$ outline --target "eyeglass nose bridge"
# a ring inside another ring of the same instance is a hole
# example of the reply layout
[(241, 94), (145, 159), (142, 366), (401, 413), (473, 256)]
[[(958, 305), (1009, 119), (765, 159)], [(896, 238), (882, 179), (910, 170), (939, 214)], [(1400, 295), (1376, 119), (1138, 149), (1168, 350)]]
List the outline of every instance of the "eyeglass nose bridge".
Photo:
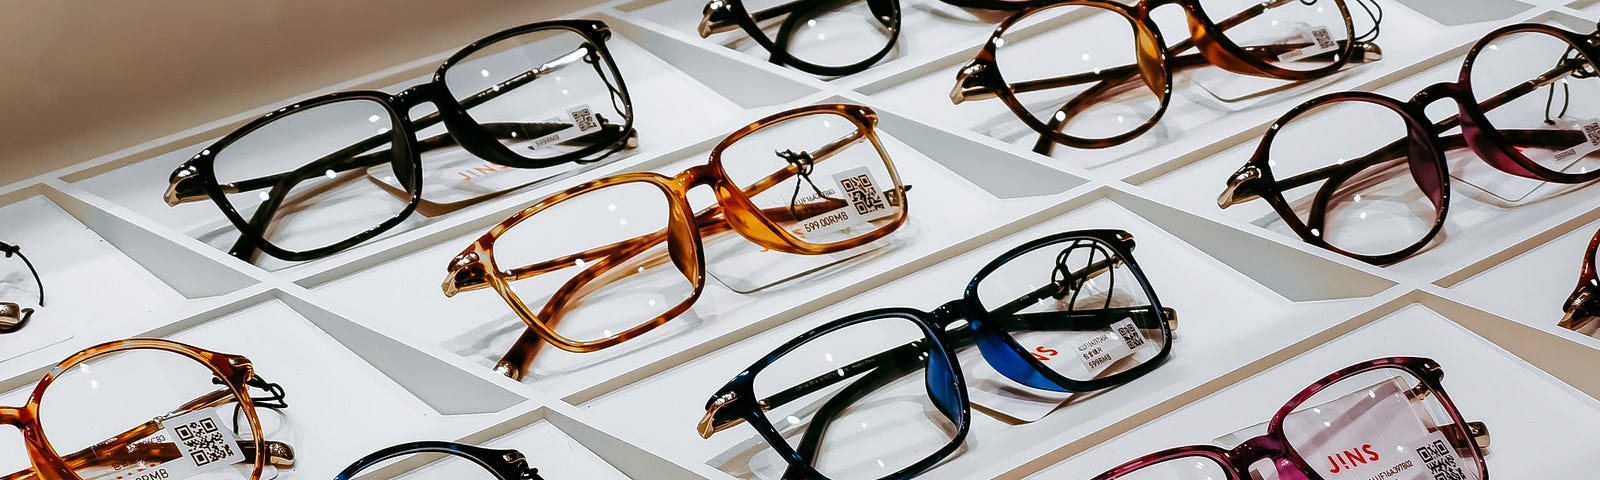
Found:
[(1249, 472), (1251, 465), (1263, 460), (1267, 460), (1271, 462), (1280, 480), (1309, 480), (1307, 476), (1292, 462), (1288, 458), (1288, 448), (1277, 439), (1267, 435), (1262, 435), (1245, 441), (1225, 454), (1229, 461), (1229, 467), (1233, 469), (1244, 478), (1249, 478)]

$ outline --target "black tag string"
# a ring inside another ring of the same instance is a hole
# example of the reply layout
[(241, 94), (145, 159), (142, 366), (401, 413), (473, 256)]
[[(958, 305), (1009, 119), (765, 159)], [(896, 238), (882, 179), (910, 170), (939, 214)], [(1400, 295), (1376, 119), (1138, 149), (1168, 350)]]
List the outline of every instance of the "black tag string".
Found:
[[(814, 182), (811, 177), (815, 161), (809, 152), (802, 151), (797, 153), (788, 149), (780, 151), (775, 151), (774, 154), (796, 168), (797, 176), (806, 184), (810, 186), (816, 196), (820, 199), (830, 199)], [(792, 216), (797, 220), (802, 218), (796, 209), (802, 181), (797, 181), (790, 200), (789, 209)]]

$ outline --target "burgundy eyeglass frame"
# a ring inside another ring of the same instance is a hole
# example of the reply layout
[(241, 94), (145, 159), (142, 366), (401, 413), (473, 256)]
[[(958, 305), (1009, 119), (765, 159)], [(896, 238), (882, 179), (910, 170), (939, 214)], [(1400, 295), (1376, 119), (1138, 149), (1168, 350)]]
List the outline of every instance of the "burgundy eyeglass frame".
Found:
[[(1495, 128), (1484, 113), (1548, 85), (1531, 80), (1480, 103), (1472, 92), (1471, 73), (1478, 53), (1498, 38), (1517, 33), (1541, 33), (1563, 40), (1590, 65), (1600, 65), (1599, 31), (1585, 35), (1551, 25), (1524, 23), (1501, 27), (1483, 36), (1466, 54), (1457, 82), (1437, 83), (1424, 88), (1406, 102), (1377, 93), (1354, 91), (1325, 94), (1297, 106), (1278, 119), (1266, 132), (1249, 160), (1228, 179), (1226, 187), (1217, 202), (1221, 209), (1256, 198), (1264, 199), (1304, 242), (1374, 265), (1389, 265), (1414, 255), (1428, 245), (1442, 230), (1450, 201), (1450, 178), (1444, 152), (1464, 148), (1470, 149), (1493, 168), (1515, 176), (1554, 183), (1575, 184), (1600, 179), (1600, 170), (1577, 174), (1554, 171), (1537, 163), (1515, 148), (1520, 145), (1558, 144), (1560, 132), (1544, 130), (1501, 130)], [(1367, 169), (1393, 161), (1402, 147), (1412, 176), (1435, 207), (1435, 221), (1429, 231), (1412, 244), (1392, 253), (1371, 255), (1348, 252), (1322, 239), (1328, 202), (1343, 182)], [(1283, 127), (1298, 117), (1322, 106), (1351, 101), (1372, 103), (1399, 113), (1407, 126), (1407, 136), (1360, 158), (1279, 180), (1273, 175), (1270, 163), (1272, 142)], [(1304, 222), (1282, 193), (1321, 180), (1326, 180), (1318, 190)], [(1439, 99), (1456, 101), (1459, 113), (1436, 123), (1430, 122), (1423, 109)], [(1545, 75), (1560, 73), (1549, 82), (1563, 77), (1560, 64)], [(1459, 126), (1462, 133), (1445, 136), (1440, 133)]]
[[(1130, 474), (1137, 470), (1180, 458), (1199, 457), (1210, 459), (1223, 468), (1230, 480), (1248, 480), (1250, 465), (1264, 459), (1275, 460), (1280, 480), (1311, 480), (1324, 478), (1291, 447), (1283, 431), (1282, 421), (1305, 402), (1328, 387), (1358, 374), (1383, 369), (1393, 369), (1409, 373), (1420, 381), (1419, 386), (1425, 386), (1457, 426), (1466, 431), (1454, 433), (1465, 434), (1472, 451), (1474, 463), (1480, 474), (1477, 480), (1489, 480), (1483, 450), (1489, 443), (1488, 428), (1481, 422), (1466, 422), (1441, 386), (1443, 371), (1436, 361), (1420, 357), (1389, 357), (1371, 360), (1346, 367), (1322, 378), (1301, 391), (1275, 413), (1268, 425), (1266, 434), (1246, 440), (1233, 449), (1225, 449), (1212, 445), (1192, 445), (1167, 449), (1140, 457), (1095, 476), (1092, 480), (1113, 480)], [(1287, 461), (1300, 471), (1287, 470), (1281, 461)]]
[(1563, 305), (1564, 316), (1557, 326), (1569, 329), (1576, 330), (1577, 320), (1594, 315), (1598, 312), (1594, 304), (1596, 290), (1600, 288), (1600, 277), (1595, 268), (1596, 250), (1600, 245), (1600, 231), (1597, 231), (1588, 244), (1581, 268), (1578, 283)]

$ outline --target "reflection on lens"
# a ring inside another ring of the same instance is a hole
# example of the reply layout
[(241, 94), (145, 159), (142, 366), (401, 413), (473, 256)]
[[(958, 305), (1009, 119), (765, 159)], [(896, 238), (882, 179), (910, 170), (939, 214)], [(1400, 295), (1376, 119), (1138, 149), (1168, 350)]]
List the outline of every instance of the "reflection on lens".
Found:
[[(1269, 165), (1277, 182), (1288, 185), (1298, 175), (1330, 167), (1338, 167), (1318, 174), (1316, 180), (1302, 186), (1284, 189), (1285, 198), (1313, 235), (1321, 237), (1334, 247), (1357, 255), (1382, 255), (1398, 252), (1421, 240), (1437, 220), (1436, 206), (1422, 185), (1431, 184), (1436, 191), (1442, 184), (1435, 170), (1408, 168), (1418, 149), (1408, 139), (1408, 127), (1399, 113), (1378, 104), (1360, 101), (1341, 101), (1322, 104), (1292, 119), (1271, 137)], [(1431, 165), (1433, 158), (1417, 159)]]
[(1453, 420), (1435, 395), (1414, 376), (1402, 370), (1383, 368), (1340, 380), (1298, 406), (1283, 422), (1283, 432), (1294, 452), (1325, 477), (1369, 478), (1384, 475), (1395, 478), (1440, 478), (1481, 479), (1467, 429)]
[[(1221, 33), (1252, 57), (1279, 68), (1295, 71), (1309, 71), (1327, 67), (1339, 61), (1339, 56), (1353, 35), (1345, 22), (1348, 13), (1341, 2), (1330, 0), (1293, 0), (1264, 2), (1259, 0), (1200, 0), (1200, 4), (1206, 15), (1219, 26), (1226, 24)], [(1259, 14), (1248, 16), (1248, 12), (1266, 6)]]
[(693, 293), (693, 283), (669, 257), (666, 230), (670, 215), (667, 192), (653, 183), (633, 181), (590, 190), (548, 206), (504, 232), (493, 245), (494, 263), (503, 271), (512, 272), (510, 287), (520, 301), (558, 334), (576, 342), (589, 342), (619, 336), (684, 303)]
[(622, 96), (620, 81), (612, 75), (612, 67), (599, 52), (598, 47), (577, 32), (562, 27), (535, 31), (498, 41), (470, 54), (445, 72), (445, 82), (451, 95), (467, 109), (469, 115), (515, 154), (530, 159), (548, 159), (596, 145), (614, 145), (621, 138), (629, 111)]
[[(330, 246), (358, 235), (398, 216), (408, 204), (364, 178), (367, 168), (388, 164), (398, 176), (410, 175), (410, 162), (393, 154), (394, 118), (382, 104), (371, 100), (346, 100), (298, 110), (264, 125), (236, 140), (216, 154), (214, 168), (217, 182), (227, 191), (226, 201), (264, 240), (289, 251), (304, 251)], [(388, 183), (408, 185), (410, 178), (399, 178)]]
[[(879, 15), (867, 0), (826, 0), (811, 2), (794, 2), (790, 0), (751, 0), (743, 3), (752, 18), (771, 42), (797, 60), (825, 67), (846, 67), (866, 61), (888, 46), (893, 40), (893, 29), (898, 19), (888, 15)], [(785, 8), (792, 4), (799, 4), (799, 8)]]
[[(1473, 94), (1494, 129), (1499, 131), (1526, 157), (1550, 171), (1577, 174), (1591, 172), (1600, 166), (1600, 105), (1600, 99), (1588, 93), (1600, 90), (1600, 80), (1591, 61), (1562, 39), (1543, 33), (1517, 32), (1494, 39), (1479, 51), (1471, 62), (1470, 78)], [(1525, 85), (1530, 82), (1540, 86), (1529, 90)]]
[(1110, 246), (1094, 239), (1080, 238), (1043, 246), (1015, 257), (982, 279), (978, 285), (979, 300), (994, 320), (1039, 361), (1061, 376), (1078, 381), (1101, 379), (1125, 372), (1156, 357), (1163, 348), (1166, 338), (1162, 326), (1164, 316), (1152, 305), (1145, 286), (1124, 261)]
[(1130, 20), (1106, 8), (1090, 6), (1059, 6), (1039, 10), (1008, 27), (1008, 31), (1025, 31), (1058, 16), (1075, 20), (1034, 38), (1008, 43), (1005, 38), (996, 39), (996, 66), (1007, 87), (1037, 121), (1069, 136), (1088, 139), (1102, 139), (1132, 132), (1156, 116), (1160, 108), (1164, 82), (1163, 78), (1146, 78), (1137, 67), (1138, 38)]
[(1116, 480), (1226, 480), (1230, 478), (1224, 467), (1208, 457), (1195, 456), (1171, 459), (1136, 470), (1120, 476), (1112, 477)]
[[(754, 394), (767, 402), (766, 418), (795, 450), (826, 477), (834, 479), (881, 479), (928, 457), (954, 440), (959, 425), (958, 410), (939, 407), (955, 398), (949, 381), (929, 380), (927, 340), (922, 330), (907, 318), (884, 317), (848, 326), (807, 342), (758, 372), (754, 380)], [(752, 471), (760, 478), (782, 478), (785, 463), (769, 451), (753, 459)], [(948, 370), (933, 376), (948, 379)]]
[[(80, 478), (90, 479), (149, 474), (156, 478), (249, 479), (254, 465), (245, 457), (247, 449), (259, 451), (259, 442), (248, 440), (252, 435), (245, 411), (235, 417), (235, 405), (225, 387), (212, 382), (215, 376), (206, 366), (186, 356), (159, 350), (139, 349), (95, 357), (61, 372), (47, 388), (40, 402), (40, 427), (54, 452), (64, 458)], [(97, 451), (127, 452), (126, 457), (96, 455)], [(201, 407), (197, 400), (216, 400), (219, 406)], [(115, 439), (115, 445), (101, 444)]]

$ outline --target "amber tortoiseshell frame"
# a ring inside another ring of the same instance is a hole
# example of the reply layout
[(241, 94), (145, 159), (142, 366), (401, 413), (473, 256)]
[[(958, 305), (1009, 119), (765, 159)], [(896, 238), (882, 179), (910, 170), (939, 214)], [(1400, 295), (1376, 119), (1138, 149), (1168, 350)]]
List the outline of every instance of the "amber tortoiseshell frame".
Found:
[(39, 421), (40, 401), (53, 381), (63, 373), (94, 358), (141, 349), (166, 351), (192, 359), (209, 369), (220, 386), (217, 390), (175, 408), (174, 415), (236, 402), (250, 429), (250, 440), (238, 443), (247, 460), (254, 464), (250, 479), (257, 479), (269, 461), (276, 466), (293, 466), (293, 451), (285, 444), (264, 440), (254, 403), (246, 390), (256, 377), (251, 362), (245, 357), (214, 352), (163, 339), (129, 339), (101, 344), (76, 353), (52, 368), (38, 383), (23, 407), (0, 407), (0, 424), (13, 425), (21, 430), (33, 468), (0, 477), (4, 480), (78, 480), (75, 470), (100, 465), (121, 465), (154, 457), (174, 457), (180, 454), (169, 445), (133, 443), (159, 432), (162, 427), (158, 419), (154, 419), (95, 446), (63, 456), (50, 445)]
[[(878, 116), (869, 107), (843, 104), (822, 104), (796, 108), (761, 119), (730, 134), (711, 151), (709, 162), (669, 177), (651, 172), (626, 173), (593, 180), (547, 197), (497, 225), (452, 260), (442, 289), (447, 297), (462, 291), (493, 287), (529, 327), (494, 368), (508, 377), (520, 379), (543, 341), (570, 352), (593, 352), (632, 339), (685, 312), (701, 293), (706, 275), (701, 237), (731, 230), (763, 248), (785, 253), (811, 255), (834, 253), (865, 245), (887, 235), (904, 223), (907, 214), (904, 190), (893, 164), (874, 131)], [(847, 146), (863, 140), (870, 142), (886, 167), (894, 187), (884, 192), (892, 202), (898, 202), (898, 213), (879, 229), (843, 242), (820, 244), (805, 242), (779, 225), (777, 219), (803, 219), (830, 212), (847, 205), (843, 200), (832, 199), (786, 208), (761, 209), (749, 198), (802, 172), (796, 162), (742, 189), (724, 172), (722, 155), (726, 148), (758, 130), (795, 118), (829, 113), (845, 118), (856, 126), (855, 132), (807, 152), (812, 163), (824, 161)], [(570, 198), (607, 187), (632, 183), (649, 185), (661, 190), (667, 199), (671, 217), (666, 230), (531, 265), (505, 269), (495, 263), (493, 252), (497, 237), (541, 211)], [(692, 284), (693, 293), (663, 314), (607, 338), (587, 342), (568, 339), (553, 330), (565, 306), (586, 287), (594, 288), (603, 274), (665, 241), (672, 261)], [(510, 282), (573, 266), (577, 261), (589, 267), (559, 288), (538, 313), (525, 304), (510, 287)], [(715, 193), (718, 204), (696, 213), (691, 210), (686, 196), (690, 188), (709, 185)]]
[(1600, 314), (1600, 309), (1596, 309), (1596, 290), (1600, 288), (1600, 276), (1595, 269), (1596, 250), (1600, 245), (1600, 231), (1597, 231), (1587, 246), (1583, 260), (1577, 285), (1567, 299), (1562, 308), (1565, 314), (1557, 326), (1577, 331), (1585, 322), (1580, 321)]
[[(1237, 74), (1295, 81), (1315, 79), (1334, 73), (1351, 61), (1363, 62), (1377, 59), (1378, 50), (1374, 44), (1356, 41), (1352, 19), (1344, 0), (1332, 0), (1342, 15), (1346, 35), (1339, 51), (1321, 54), (1334, 56), (1331, 63), (1321, 68), (1310, 70), (1294, 70), (1278, 67), (1251, 54), (1275, 55), (1299, 47), (1295, 45), (1239, 46), (1223, 33), (1270, 9), (1299, 0), (1273, 0), (1259, 3), (1220, 22), (1213, 22), (1197, 0), (1143, 0), (1131, 5), (1102, 0), (1057, 0), (1038, 2), (1008, 18), (999, 25), (975, 58), (957, 72), (956, 82), (950, 96), (953, 103), (998, 97), (1021, 121), (1041, 135), (1034, 148), (1035, 152), (1048, 155), (1056, 143), (1078, 148), (1107, 148), (1125, 143), (1145, 133), (1158, 122), (1170, 102), (1172, 73), (1176, 69), (1195, 68), (1209, 64)], [(1135, 35), (1137, 64), (1109, 68), (1096, 72), (1008, 83), (996, 61), (996, 50), (1005, 43), (1005, 35), (1012, 26), (1031, 15), (1064, 6), (1104, 9), (1127, 20)], [(1154, 115), (1139, 126), (1125, 133), (1105, 138), (1088, 138), (1069, 135), (1060, 130), (1068, 120), (1093, 104), (1096, 98), (1116, 92), (1137, 80), (1160, 98), (1160, 104)], [(1092, 87), (1066, 102), (1048, 124), (1039, 121), (1015, 95), (1023, 93), (1092, 83)], [(1190, 38), (1164, 49), (1165, 42), (1150, 15), (1153, 10), (1164, 5), (1179, 5), (1187, 14)], [(1192, 48), (1198, 49), (1199, 53), (1178, 55)], [(1351, 57), (1360, 48), (1362, 55)]]

